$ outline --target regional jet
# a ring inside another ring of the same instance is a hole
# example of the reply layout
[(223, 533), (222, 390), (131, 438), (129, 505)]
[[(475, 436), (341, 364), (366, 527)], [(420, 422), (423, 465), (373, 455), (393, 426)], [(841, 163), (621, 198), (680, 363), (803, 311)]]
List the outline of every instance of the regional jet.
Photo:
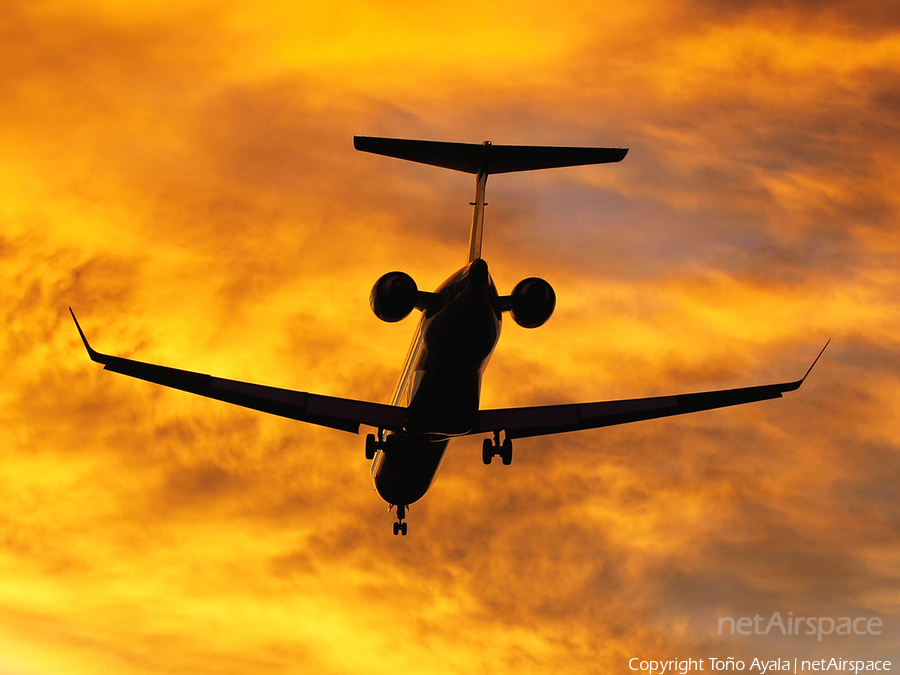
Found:
[(521, 280), (508, 295), (500, 296), (481, 253), (487, 176), (492, 174), (617, 162), (624, 158), (628, 149), (470, 144), (356, 136), (353, 142), (357, 150), (474, 174), (476, 185), (467, 263), (432, 292), (421, 291), (409, 274), (393, 270), (376, 281), (370, 295), (370, 307), (381, 321), (398, 322), (415, 310), (422, 313), (390, 404), (352, 400), (225, 379), (100, 353), (91, 347), (72, 311), (72, 316), (90, 358), (114, 372), (275, 415), (358, 434), (361, 424), (376, 430), (366, 436), (365, 453), (376, 492), (396, 511), (393, 533), (407, 535), (407, 507), (423, 497), (433, 483), (452, 438), (485, 433), (481, 458), (486, 465), (497, 455), (505, 465), (511, 464), (514, 439), (591, 429), (772, 399), (799, 388), (824, 350), (801, 379), (790, 382), (697, 393), (622, 400), (481, 410), (479, 403), (483, 375), (500, 335), (503, 312), (522, 328), (539, 328), (554, 312), (557, 296), (548, 282), (534, 277)]

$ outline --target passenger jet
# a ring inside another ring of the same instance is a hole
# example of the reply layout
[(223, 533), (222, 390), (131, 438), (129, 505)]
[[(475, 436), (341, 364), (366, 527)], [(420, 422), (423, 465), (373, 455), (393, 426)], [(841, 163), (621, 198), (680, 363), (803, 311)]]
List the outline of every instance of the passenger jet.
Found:
[(497, 455), (506, 466), (512, 462), (512, 439), (583, 430), (682, 414), (777, 398), (800, 387), (825, 348), (802, 378), (793, 382), (678, 395), (609, 401), (482, 410), (479, 405), (483, 375), (500, 335), (504, 311), (520, 326), (533, 329), (546, 323), (555, 309), (556, 297), (551, 285), (541, 278), (527, 278), (517, 284), (510, 295), (500, 296), (481, 253), (487, 175), (491, 174), (616, 162), (623, 160), (628, 149), (470, 144), (356, 136), (353, 143), (358, 150), (474, 174), (477, 178), (467, 263), (433, 292), (420, 291), (410, 275), (395, 270), (380, 277), (371, 291), (370, 305), (378, 319), (396, 323), (418, 309), (422, 314), (390, 404), (338, 398), (220, 378), (104, 354), (93, 350), (72, 311), (72, 316), (91, 359), (111, 371), (275, 415), (358, 434), (360, 424), (376, 429), (366, 437), (365, 452), (376, 491), (396, 512), (393, 534), (407, 535), (406, 511), (409, 505), (422, 498), (433, 483), (452, 437), (486, 433), (481, 457), (486, 465)]

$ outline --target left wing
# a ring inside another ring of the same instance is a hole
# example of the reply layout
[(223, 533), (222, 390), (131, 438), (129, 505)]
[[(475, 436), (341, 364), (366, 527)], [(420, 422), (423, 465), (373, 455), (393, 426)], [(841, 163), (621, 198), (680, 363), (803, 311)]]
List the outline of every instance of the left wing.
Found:
[(155, 365), (100, 353), (91, 348), (70, 307), (70, 312), (91, 360), (104, 365), (107, 370), (260, 411), (292, 419), (358, 434), (360, 424), (396, 431), (403, 427), (406, 409), (402, 407), (320, 395), (214, 377), (204, 374)]
[(701, 411), (782, 397), (783, 392), (794, 391), (800, 387), (830, 342), (830, 339), (803, 377), (797, 381), (784, 383), (679, 395), (599, 402), (483, 410), (479, 412), (478, 421), (471, 434), (504, 431), (507, 439), (522, 438), (596, 428)]

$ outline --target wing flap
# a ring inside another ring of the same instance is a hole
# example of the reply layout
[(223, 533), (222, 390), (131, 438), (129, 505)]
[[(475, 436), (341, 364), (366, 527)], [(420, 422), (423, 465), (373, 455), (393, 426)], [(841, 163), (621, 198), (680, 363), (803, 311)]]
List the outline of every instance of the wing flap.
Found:
[(104, 369), (139, 379), (282, 417), (315, 424), (357, 434), (361, 424), (392, 430), (401, 430), (405, 417), (405, 408), (395, 406), (314, 394), (238, 381), (102, 354), (91, 348), (72, 311), (72, 316), (91, 359), (104, 365)]

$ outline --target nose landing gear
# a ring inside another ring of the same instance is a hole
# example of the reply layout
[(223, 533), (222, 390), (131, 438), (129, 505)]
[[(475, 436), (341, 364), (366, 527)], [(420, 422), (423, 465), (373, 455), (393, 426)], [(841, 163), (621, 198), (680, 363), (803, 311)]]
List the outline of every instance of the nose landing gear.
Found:
[(403, 522), (406, 514), (406, 505), (397, 505), (397, 515), (398, 521), (393, 524), (393, 532), (395, 536), (399, 534), (406, 537), (407, 531), (407, 523)]
[(491, 464), (492, 460), (495, 455), (500, 456), (501, 460), (504, 465), (510, 465), (512, 460), (512, 443), (511, 439), (507, 437), (501, 445), (500, 440), (500, 431), (494, 432), (493, 440), (488, 438), (484, 439), (483, 444), (482, 458), (485, 465)]

